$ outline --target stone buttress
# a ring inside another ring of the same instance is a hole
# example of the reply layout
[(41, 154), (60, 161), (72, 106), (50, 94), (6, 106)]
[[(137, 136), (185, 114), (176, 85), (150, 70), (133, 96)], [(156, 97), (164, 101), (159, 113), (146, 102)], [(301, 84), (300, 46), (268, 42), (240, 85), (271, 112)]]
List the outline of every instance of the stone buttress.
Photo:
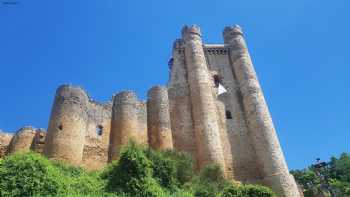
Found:
[(224, 168), (225, 164), (221, 140), (219, 123), (217, 115), (216, 97), (215, 96), (212, 84), (212, 79), (209, 73), (204, 53), (200, 30), (198, 26), (185, 26), (182, 30), (182, 38), (184, 42), (185, 56), (185, 61), (187, 72), (187, 77), (190, 91), (190, 95), (192, 107), (192, 116), (194, 124), (194, 130), (196, 142), (197, 162), (197, 167), (201, 169), (208, 164), (218, 164)]
[(149, 144), (151, 148), (163, 150), (168, 149), (172, 149), (173, 147), (172, 135), (171, 130), (171, 126), (169, 108), (168, 91), (166, 87), (156, 86), (148, 90), (147, 112)]
[(243, 36), (243, 34), (239, 26), (235, 26), (231, 27), (226, 27), (223, 33), (225, 43), (229, 50), (229, 56), (232, 63), (233, 70), (237, 79), (242, 98), (244, 111), (251, 139), (257, 155), (256, 161), (259, 167), (262, 178), (262, 182), (268, 186), (272, 187), (275, 192), (280, 196), (293, 197), (299, 196), (298, 189), (293, 176), (289, 174), (288, 168), (275, 130), (272, 120), (259, 83), (245, 42)]

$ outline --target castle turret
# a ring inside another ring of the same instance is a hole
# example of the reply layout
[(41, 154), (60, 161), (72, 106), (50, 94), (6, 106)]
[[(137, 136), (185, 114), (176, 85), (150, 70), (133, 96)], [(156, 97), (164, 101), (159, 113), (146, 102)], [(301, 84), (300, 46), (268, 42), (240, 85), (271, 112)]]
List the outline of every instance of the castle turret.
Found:
[(158, 149), (172, 149), (173, 147), (171, 128), (170, 119), (169, 109), (168, 92), (166, 87), (155, 86), (148, 91), (147, 113), (148, 127), (149, 144), (151, 148)]
[(140, 130), (139, 121), (138, 110), (139, 106), (139, 102), (134, 92), (128, 91), (123, 91), (114, 96), (113, 102), (112, 117), (112, 121), (110, 142), (110, 146), (109, 161), (114, 160), (118, 158), (119, 151), (123, 145), (127, 145), (131, 139), (137, 142), (139, 141), (139, 128)]
[(56, 94), (52, 110), (45, 142), (44, 150), (44, 154), (53, 159), (63, 160), (74, 165), (79, 165), (82, 160), (85, 136), (87, 124), (87, 106), (89, 99), (85, 91), (80, 88), (67, 85), (63, 85), (58, 88)]
[(192, 106), (192, 115), (194, 123), (194, 127), (197, 151), (197, 164), (200, 169), (207, 164), (213, 163), (221, 165), (224, 169), (225, 164), (222, 146), (220, 138), (220, 130), (217, 115), (216, 99), (212, 84), (212, 80), (206, 63), (200, 29), (196, 26), (185, 26), (182, 30), (182, 39), (184, 40), (185, 52), (185, 59)]
[(280, 196), (295, 197), (299, 196), (297, 187), (294, 178), (289, 173), (288, 169), (270, 114), (254, 69), (241, 29), (238, 25), (231, 27), (226, 27), (223, 33), (225, 44), (229, 50), (229, 56), (232, 63), (234, 73), (236, 75), (242, 97), (244, 110), (252, 142), (257, 154), (257, 160), (262, 176), (262, 182), (268, 186), (272, 187), (275, 192)]
[(187, 73), (185, 62), (184, 46), (184, 42), (182, 39), (178, 39), (174, 42), (173, 47), (172, 58), (169, 62), (170, 72), (170, 78), (168, 84), (168, 89), (169, 105), (171, 124), (171, 128), (173, 139), (173, 144), (175, 150), (182, 151), (189, 153), (195, 160), (196, 156), (196, 151), (194, 129), (193, 121), (192, 116), (192, 110), (190, 94), (188, 81), (186, 77)]
[(18, 130), (11, 140), (10, 145), (9, 143), (8, 153), (22, 152), (26, 152), (30, 151), (34, 138), (36, 134), (36, 129), (32, 127), (28, 126), (26, 126)]

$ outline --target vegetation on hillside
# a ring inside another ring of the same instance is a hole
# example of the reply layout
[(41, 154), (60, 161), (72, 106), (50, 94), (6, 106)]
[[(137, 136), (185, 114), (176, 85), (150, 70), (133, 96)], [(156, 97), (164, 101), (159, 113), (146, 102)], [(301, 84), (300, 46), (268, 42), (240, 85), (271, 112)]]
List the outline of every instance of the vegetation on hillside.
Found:
[(77, 167), (73, 167), (60, 162), (53, 162), (40, 155), (35, 153), (15, 154), (7, 157), (0, 161), (0, 197), (34, 196), (36, 197), (43, 196), (49, 196), (80, 197), (84, 196), (99, 197), (198, 197), (271, 197), (275, 196), (269, 188), (257, 185), (245, 185), (226, 180), (223, 176), (221, 169), (215, 165), (209, 165), (198, 174), (193, 171), (192, 161), (190, 157), (186, 154), (173, 151), (156, 151), (130, 143), (128, 146), (123, 149), (119, 160), (114, 162), (101, 171), (92, 172), (88, 172), (81, 168)]
[(305, 169), (299, 170), (294, 170), (290, 172), (294, 175), (296, 180), (303, 188), (305, 197), (327, 196), (331, 196), (333, 192), (333, 196), (350, 197), (350, 154), (344, 153), (338, 158), (332, 157), (329, 162), (323, 163), (326, 165), (320, 168), (317, 168), (317, 165), (313, 165)]

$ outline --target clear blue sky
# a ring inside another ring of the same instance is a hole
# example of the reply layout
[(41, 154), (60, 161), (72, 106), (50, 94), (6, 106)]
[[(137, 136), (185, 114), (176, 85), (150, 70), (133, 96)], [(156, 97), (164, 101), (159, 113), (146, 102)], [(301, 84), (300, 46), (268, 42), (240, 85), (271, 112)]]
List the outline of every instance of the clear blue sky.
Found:
[(134, 89), (140, 98), (144, 99), (147, 91), (153, 84), (166, 84), (168, 77), (167, 61), (170, 56), (173, 41), (180, 36), (181, 27), (186, 24), (197, 24), (201, 26), (204, 41), (208, 43), (222, 43), (222, 31), (225, 25), (237, 24), (241, 25), (246, 35), (247, 42), (279, 135), (290, 168), (301, 168), (311, 163), (317, 157), (327, 159), (332, 155), (338, 155), (344, 151), (350, 152), (350, 106), (349, 102), (350, 92), (350, 61), (349, 57), (350, 35), (350, 0), (327, 0), (295, 0), (283, 1), (279, 0), (255, 1), (248, 0), (204, 1), (177, 0), (141, 1), (96, 0), (82, 1), (61, 0), (57, 1), (33, 0), (16, 0), (17, 4), (4, 4), (5, 0), (0, 0), (0, 128), (6, 131), (14, 131), (24, 125), (46, 128), (55, 91), (60, 84), (69, 83), (84, 87), (94, 99), (101, 101), (109, 100), (112, 94), (123, 89)]

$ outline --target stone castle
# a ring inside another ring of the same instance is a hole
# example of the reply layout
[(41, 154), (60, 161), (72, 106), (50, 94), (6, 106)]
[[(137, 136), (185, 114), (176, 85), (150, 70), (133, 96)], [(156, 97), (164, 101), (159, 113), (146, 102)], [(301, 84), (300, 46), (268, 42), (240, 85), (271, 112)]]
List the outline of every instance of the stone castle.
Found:
[(271, 187), (279, 196), (294, 197), (300, 196), (294, 178), (290, 175), (273, 123), (258, 80), (240, 27), (236, 26), (226, 27), (223, 32), (224, 44), (206, 44), (202, 42), (200, 29), (196, 26), (185, 26), (182, 30), (182, 38), (175, 41), (173, 47), (172, 57), (169, 62), (170, 72), (170, 78), (167, 87), (155, 86), (149, 90), (147, 103), (140, 101), (132, 91), (123, 91), (113, 96), (111, 102), (99, 103), (92, 100), (82, 88), (67, 85), (63, 85), (58, 88), (55, 96), (47, 131), (30, 127), (23, 127), (13, 135), (0, 132), (0, 157), (10, 153), (32, 150), (43, 154), (52, 159), (63, 160), (71, 164), (82, 166), (88, 169), (100, 169), (118, 157), (118, 150), (132, 139), (137, 143), (144, 144), (156, 149), (174, 149), (191, 154), (196, 162), (196, 168), (200, 169), (207, 164), (215, 163), (221, 166), (227, 177), (246, 183), (257, 183)]

